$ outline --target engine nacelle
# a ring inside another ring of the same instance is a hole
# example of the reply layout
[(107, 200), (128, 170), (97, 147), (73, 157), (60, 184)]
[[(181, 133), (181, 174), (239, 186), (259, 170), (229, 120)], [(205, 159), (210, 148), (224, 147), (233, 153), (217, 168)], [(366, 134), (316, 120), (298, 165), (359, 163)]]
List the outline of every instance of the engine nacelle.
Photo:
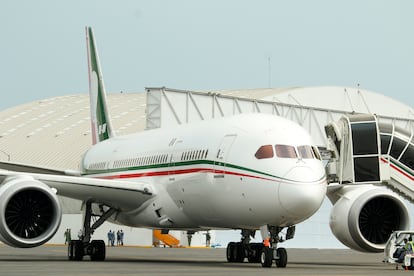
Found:
[(0, 187), (0, 240), (11, 246), (22, 248), (36, 247), (48, 241), (56, 232), (60, 225), (62, 214), (61, 206), (54, 191), (45, 184), (28, 176), (17, 176), (15, 177), (7, 178)]
[(350, 185), (344, 187), (337, 192), (333, 197), (328, 195), (331, 199), (334, 197), (339, 198), (334, 205), (330, 217), (330, 226), (333, 233), (342, 243), (352, 249), (364, 252), (379, 252), (383, 251), (386, 243), (392, 231), (409, 229), (410, 225), (409, 213), (407, 207), (399, 197), (387, 189), (370, 185)]

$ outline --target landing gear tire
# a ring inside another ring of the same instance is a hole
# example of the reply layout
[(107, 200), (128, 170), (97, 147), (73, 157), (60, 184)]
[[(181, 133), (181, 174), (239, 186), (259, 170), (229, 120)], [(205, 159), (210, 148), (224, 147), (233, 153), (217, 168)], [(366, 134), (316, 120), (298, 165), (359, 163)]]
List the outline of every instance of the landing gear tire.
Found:
[(239, 242), (230, 242), (227, 247), (226, 254), (228, 263), (229, 262), (239, 262), (239, 263), (243, 262), (245, 257), (243, 244)]
[(69, 242), (68, 247), (68, 258), (69, 260), (78, 261), (82, 261), (83, 259), (84, 253), (84, 249), (82, 241), (78, 240), (73, 240)]
[(73, 241), (69, 241), (68, 244), (68, 260), (73, 261), (74, 259), (74, 252)]
[(251, 244), (250, 245), (249, 256), (247, 257), (249, 263), (260, 263), (261, 258), (261, 254), (262, 250), (264, 247), (262, 243), (253, 243)]
[(276, 260), (276, 266), (282, 268), (286, 267), (287, 263), (287, 252), (285, 248), (278, 248), (277, 251), (277, 256), (278, 258)]
[(106, 250), (105, 242), (102, 240), (93, 240), (90, 244), (89, 246), (90, 254), (91, 261), (103, 261), (105, 260)]
[(227, 247), (226, 252), (227, 261), (231, 263), (232, 262), (234, 262), (234, 250), (235, 242), (230, 242)]
[(272, 266), (273, 258), (273, 249), (272, 249), (268, 247), (264, 247), (262, 251), (261, 252), (260, 260), (262, 267), (266, 267), (270, 268)]

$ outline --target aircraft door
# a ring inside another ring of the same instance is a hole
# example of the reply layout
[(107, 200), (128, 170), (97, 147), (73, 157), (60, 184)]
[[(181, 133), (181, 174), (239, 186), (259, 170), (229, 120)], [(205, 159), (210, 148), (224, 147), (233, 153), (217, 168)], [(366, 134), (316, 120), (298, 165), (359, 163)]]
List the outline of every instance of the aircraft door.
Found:
[(222, 169), (221, 169), (216, 166), (226, 167), (227, 157), (228, 159), (228, 154), (237, 136), (236, 134), (228, 134), (230, 135), (225, 135), (222, 140), (218, 149), (215, 160), (215, 172), (217, 173), (222, 172)]
[[(170, 162), (170, 167), (172, 168), (176, 166), (176, 162), (177, 163), (181, 161), (181, 155), (179, 151), (177, 150), (177, 146), (181, 144), (183, 141), (180, 139), (175, 138), (171, 141), (170, 145), (172, 148), (172, 152)], [(174, 173), (170, 170), (169, 175), (170, 173), (170, 180), (173, 181), (175, 180)]]

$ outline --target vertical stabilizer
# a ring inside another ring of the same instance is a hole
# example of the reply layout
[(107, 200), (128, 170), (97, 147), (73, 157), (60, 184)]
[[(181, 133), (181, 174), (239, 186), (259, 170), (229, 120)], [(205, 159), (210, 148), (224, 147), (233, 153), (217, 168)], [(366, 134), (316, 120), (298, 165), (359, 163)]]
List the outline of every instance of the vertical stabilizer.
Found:
[(86, 34), (88, 58), (89, 87), (90, 101), (91, 117), (92, 139), (93, 144), (97, 143), (110, 138), (114, 136), (106, 101), (106, 93), (97, 51), (95, 40), (93, 35), (93, 31), (91, 27), (86, 27)]

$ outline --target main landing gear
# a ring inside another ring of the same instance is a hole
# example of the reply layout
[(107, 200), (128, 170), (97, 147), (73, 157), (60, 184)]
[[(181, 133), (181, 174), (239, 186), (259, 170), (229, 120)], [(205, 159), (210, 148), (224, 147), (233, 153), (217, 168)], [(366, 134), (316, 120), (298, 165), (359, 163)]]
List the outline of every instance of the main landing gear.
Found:
[(271, 267), (274, 259), (277, 267), (286, 267), (288, 258), (286, 249), (282, 247), (277, 248), (277, 244), (285, 240), (293, 238), (295, 230), (294, 226), (288, 227), (285, 239), (279, 236), (283, 228), (284, 227), (266, 226), (266, 231), (270, 237), (265, 243), (250, 243), (250, 237), (254, 237), (256, 231), (246, 230), (242, 230), (242, 235), (241, 242), (230, 242), (227, 247), (227, 258), (228, 262), (237, 262), (242, 263), (246, 257), (249, 263), (261, 263), (262, 267)]
[[(83, 228), (83, 234), (80, 240), (71, 240), (68, 245), (68, 259), (75, 261), (82, 261), (85, 255), (89, 255), (92, 261), (105, 261), (106, 251), (105, 242), (102, 240), (92, 240), (91, 242), (91, 237), (95, 230), (101, 225), (110, 217), (117, 211), (111, 207), (106, 210), (105, 211), (103, 206), (99, 206), (101, 211), (102, 215), (97, 215), (92, 213), (92, 201), (87, 201)], [(94, 222), (91, 226), (92, 218), (94, 218)]]
[(260, 263), (260, 256), (261, 252), (264, 247), (263, 243), (250, 243), (250, 237), (255, 237), (255, 231), (247, 230), (242, 230), (241, 234), (242, 234), (241, 242), (230, 242), (227, 247), (227, 261), (232, 263), (236, 262), (240, 263), (244, 262), (244, 259), (247, 258), (249, 263)]

